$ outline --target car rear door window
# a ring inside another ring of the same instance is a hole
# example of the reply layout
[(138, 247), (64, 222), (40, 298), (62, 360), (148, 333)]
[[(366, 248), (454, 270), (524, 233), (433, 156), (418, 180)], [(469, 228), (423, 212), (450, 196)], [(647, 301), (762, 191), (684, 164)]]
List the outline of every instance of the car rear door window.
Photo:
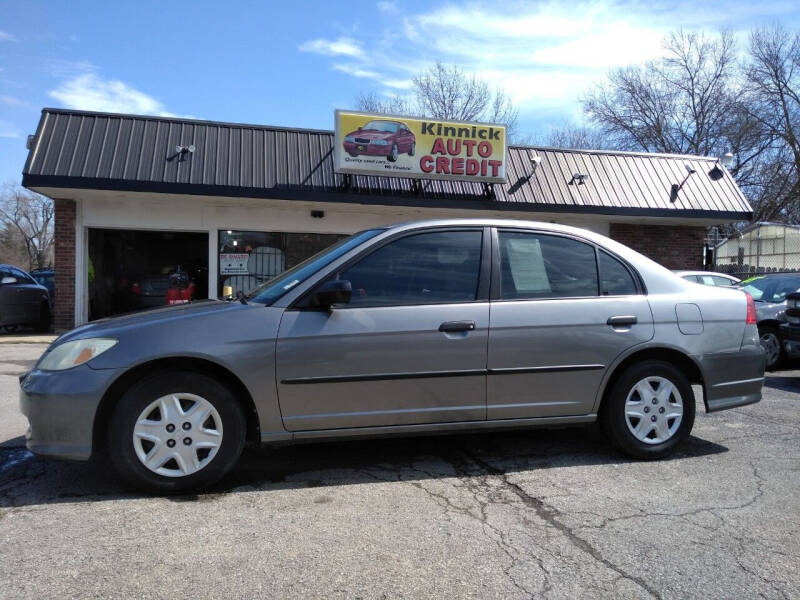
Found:
[(712, 282), (713, 280), (713, 285), (718, 286), (729, 286), (733, 285), (733, 281), (724, 277), (716, 276), (711, 276)]
[(594, 246), (568, 238), (542, 234), (500, 231), (498, 237), (500, 252), (500, 298), (509, 300), (524, 299), (598, 296), (598, 277)]
[(411, 235), (389, 243), (370, 254), (352, 266), (339, 273), (339, 279), (350, 281), (352, 286), (351, 307), (428, 304), (469, 302), (476, 300), (480, 271), (482, 234), (480, 230), (468, 231), (443, 231)]
[(604, 251), (600, 250), (598, 258), (599, 264), (601, 295), (634, 295), (638, 293), (637, 287), (633, 278), (629, 270), (620, 261)]

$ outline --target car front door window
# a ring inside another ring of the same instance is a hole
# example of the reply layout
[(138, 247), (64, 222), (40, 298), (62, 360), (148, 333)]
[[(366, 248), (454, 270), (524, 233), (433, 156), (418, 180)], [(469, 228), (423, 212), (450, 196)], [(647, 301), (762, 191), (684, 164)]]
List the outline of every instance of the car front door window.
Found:
[(350, 281), (353, 290), (349, 307), (456, 303), (469, 302), (476, 299), (480, 271), (482, 234), (480, 230), (435, 232), (411, 235), (389, 243), (338, 274), (338, 279)]

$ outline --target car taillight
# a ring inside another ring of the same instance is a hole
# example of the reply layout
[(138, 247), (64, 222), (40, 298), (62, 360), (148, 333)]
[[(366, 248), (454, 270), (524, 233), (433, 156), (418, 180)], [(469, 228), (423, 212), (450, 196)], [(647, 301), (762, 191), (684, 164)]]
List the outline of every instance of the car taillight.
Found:
[(753, 297), (748, 293), (745, 292), (747, 303), (746, 324), (751, 325), (757, 325), (757, 320), (756, 309)]
[(133, 285), (132, 283), (131, 289), (132, 293), (138, 295), (141, 293), (141, 289), (139, 284), (138, 283), (134, 283)]

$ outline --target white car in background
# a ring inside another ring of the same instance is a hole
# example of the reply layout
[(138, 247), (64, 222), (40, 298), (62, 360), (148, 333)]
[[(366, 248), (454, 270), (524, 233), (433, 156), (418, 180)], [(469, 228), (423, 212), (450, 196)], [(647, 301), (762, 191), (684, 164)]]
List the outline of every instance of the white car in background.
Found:
[(675, 274), (688, 281), (711, 286), (730, 286), (734, 285), (740, 281), (740, 279), (728, 274), (715, 272), (703, 271), (674, 271)]

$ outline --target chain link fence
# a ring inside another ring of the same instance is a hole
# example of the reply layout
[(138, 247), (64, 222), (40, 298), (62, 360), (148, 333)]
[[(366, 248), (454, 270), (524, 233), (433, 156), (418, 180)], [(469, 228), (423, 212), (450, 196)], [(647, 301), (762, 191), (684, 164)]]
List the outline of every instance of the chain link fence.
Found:
[(780, 224), (763, 223), (754, 225), (742, 231), (741, 235), (715, 243), (713, 230), (709, 238), (709, 247), (713, 249), (713, 270), (733, 275), (742, 279), (758, 274), (785, 272), (800, 272), (800, 227)]

